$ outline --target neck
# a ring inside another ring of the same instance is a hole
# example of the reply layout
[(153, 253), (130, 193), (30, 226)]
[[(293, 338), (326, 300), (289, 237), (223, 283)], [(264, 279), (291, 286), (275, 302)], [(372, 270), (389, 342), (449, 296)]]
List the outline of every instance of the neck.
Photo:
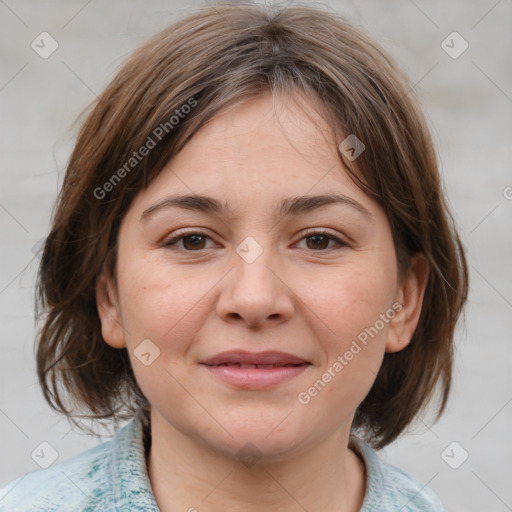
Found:
[(219, 452), (202, 441), (190, 438), (175, 428), (158, 415), (151, 412), (151, 432), (152, 440), (148, 456), (148, 471), (155, 498), (161, 512), (176, 510), (207, 512), (218, 512), (228, 510), (235, 512), (259, 512), (265, 510), (296, 511), (300, 508), (310, 511), (331, 510), (339, 512), (358, 512), (363, 504), (366, 485), (364, 464), (348, 446), (350, 428), (341, 428), (328, 439), (284, 460), (267, 462), (264, 456), (255, 463), (244, 460), (245, 464), (228, 454)]

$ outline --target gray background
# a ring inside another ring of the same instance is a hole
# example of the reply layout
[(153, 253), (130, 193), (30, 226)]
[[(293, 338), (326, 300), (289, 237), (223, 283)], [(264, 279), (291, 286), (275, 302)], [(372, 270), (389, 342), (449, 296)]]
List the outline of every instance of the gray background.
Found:
[[(420, 418), (410, 433), (379, 453), (382, 459), (408, 471), (437, 491), (448, 511), (487, 512), (512, 510), (512, 402), (511, 354), (512, 308), (511, 237), (512, 199), (511, 147), (512, 91), (512, 0), (455, 1), (365, 0), (323, 2), (363, 28), (394, 56), (408, 74), (425, 110), (437, 145), (445, 187), (469, 257), (471, 288), (465, 323), (458, 328), (454, 387), (447, 411), (438, 423), (432, 424), (427, 415)], [(38, 242), (46, 236), (53, 204), (76, 133), (73, 120), (106, 85), (128, 53), (150, 35), (203, 2), (165, 1), (7, 1), (0, 2), (0, 107), (1, 111), (0, 212), (1, 234), (0, 297), (1, 318), (0, 397), (0, 488), (12, 479), (39, 467), (30, 455), (43, 440), (55, 447), (59, 462), (98, 443), (99, 439), (81, 435), (47, 407), (38, 388), (33, 352), (34, 329), (33, 298)], [(42, 59), (31, 47), (31, 42), (43, 31), (49, 32), (60, 46), (48, 59)], [(455, 30), (469, 43), (469, 48), (455, 60), (444, 51), (440, 43)], [(470, 456), (457, 470), (449, 466), (461, 461), (465, 450)]]

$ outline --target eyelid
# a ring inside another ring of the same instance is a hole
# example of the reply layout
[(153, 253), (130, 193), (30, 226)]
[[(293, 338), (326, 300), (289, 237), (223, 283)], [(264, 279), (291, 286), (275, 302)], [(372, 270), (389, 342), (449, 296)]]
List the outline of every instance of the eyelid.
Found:
[[(171, 238), (167, 238), (162, 241), (161, 245), (165, 247), (165, 246), (169, 246), (173, 243), (178, 241), (183, 238), (188, 236), (197, 235), (203, 236), (209, 238), (213, 240), (213, 237), (207, 232), (202, 229), (198, 228), (194, 229), (189, 227), (186, 231), (180, 230), (176, 231)], [(185, 251), (188, 252), (194, 252), (194, 251)], [(196, 252), (200, 251), (195, 251)]]
[(330, 237), (335, 240), (345, 245), (349, 245), (347, 241), (343, 239), (340, 235), (327, 228), (309, 228), (304, 231), (300, 233), (300, 238), (299, 240), (305, 237), (315, 234), (325, 235)]

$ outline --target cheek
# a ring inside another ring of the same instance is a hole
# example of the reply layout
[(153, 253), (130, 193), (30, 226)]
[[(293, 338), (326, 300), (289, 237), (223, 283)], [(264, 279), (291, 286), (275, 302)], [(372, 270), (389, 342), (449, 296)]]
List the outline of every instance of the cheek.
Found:
[[(136, 254), (132, 252), (131, 256), (119, 261), (119, 287), (122, 300), (121, 306), (129, 353), (133, 370), (139, 387), (152, 404), (158, 408), (181, 407), (189, 397), (181, 384), (192, 379), (188, 375), (190, 367), (184, 363), (191, 345), (201, 325), (199, 317), (205, 309), (205, 296), (212, 285), (201, 284), (201, 280), (190, 279), (190, 275), (177, 271), (178, 267), (162, 263), (147, 257), (138, 259)], [(145, 361), (143, 355), (148, 353), (149, 357)]]
[(395, 295), (396, 274), (393, 270), (394, 260), (387, 261), (383, 258), (378, 261), (368, 259), (365, 265), (362, 257), (357, 264), (331, 273), (329, 279), (320, 280), (316, 282), (328, 282), (329, 286), (322, 289), (309, 286), (310, 293), (306, 294), (304, 302), (315, 314), (316, 324), (313, 328), (318, 334), (325, 357), (323, 364), (321, 381), (315, 388), (324, 395), (317, 403), (325, 401), (338, 404), (340, 413), (348, 403), (354, 407), (363, 400), (373, 383), (383, 359), (389, 324), (395, 313), (392, 307)]
[(364, 261), (362, 257), (359, 262), (339, 269), (327, 269), (325, 276), (318, 274), (308, 277), (301, 288), (307, 290), (302, 299), (306, 305), (318, 315), (319, 321), (323, 321), (324, 327), (329, 342), (335, 345), (339, 342), (354, 338), (361, 332), (370, 327), (391, 307), (395, 294), (396, 273), (387, 266), (374, 261)]
[(134, 253), (119, 264), (119, 285), (122, 301), (123, 322), (129, 335), (128, 343), (133, 348), (144, 339), (148, 338), (154, 341), (161, 348), (163, 353), (183, 351), (193, 338), (195, 333), (200, 327), (199, 317), (204, 315), (210, 301), (210, 292), (219, 278), (211, 272), (207, 274), (190, 269), (182, 269), (177, 265), (173, 265), (157, 256), (139, 257)]

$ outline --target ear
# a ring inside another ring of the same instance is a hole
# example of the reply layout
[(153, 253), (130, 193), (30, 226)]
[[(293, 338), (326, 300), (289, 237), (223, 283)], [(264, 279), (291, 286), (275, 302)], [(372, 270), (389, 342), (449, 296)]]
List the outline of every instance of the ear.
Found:
[(96, 283), (96, 300), (98, 312), (101, 323), (102, 336), (106, 343), (114, 348), (122, 348), (126, 347), (125, 332), (122, 323), (117, 295), (117, 292), (111, 278), (103, 270)]
[(417, 326), (422, 308), (424, 295), (428, 280), (429, 269), (429, 265), (427, 260), (423, 254), (417, 253), (410, 258), (410, 267), (402, 279), (399, 285), (396, 298), (396, 305), (400, 304), (401, 308), (394, 308), (397, 313), (391, 321), (386, 344), (386, 353), (398, 352), (407, 346), (410, 342)]

